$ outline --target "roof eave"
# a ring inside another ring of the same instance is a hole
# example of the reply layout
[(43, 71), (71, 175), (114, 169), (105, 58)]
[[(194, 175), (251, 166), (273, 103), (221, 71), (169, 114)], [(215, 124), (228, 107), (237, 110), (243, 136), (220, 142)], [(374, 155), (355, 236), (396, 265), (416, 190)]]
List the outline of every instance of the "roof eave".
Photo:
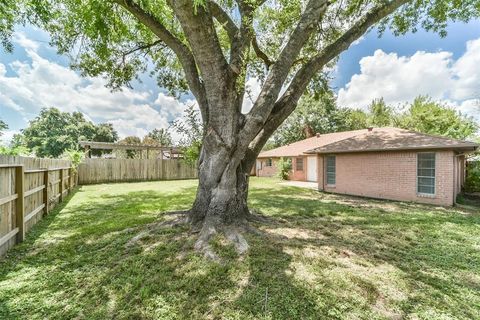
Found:
[(340, 153), (352, 153), (371, 152), (394, 151), (401, 151), (406, 150), (404, 151), (415, 150), (456, 150), (471, 151), (475, 151), (480, 145), (459, 145), (455, 146), (418, 146), (412, 147), (390, 148), (377, 148), (369, 149), (347, 150), (317, 150), (313, 149), (304, 153), (311, 154), (319, 154)]

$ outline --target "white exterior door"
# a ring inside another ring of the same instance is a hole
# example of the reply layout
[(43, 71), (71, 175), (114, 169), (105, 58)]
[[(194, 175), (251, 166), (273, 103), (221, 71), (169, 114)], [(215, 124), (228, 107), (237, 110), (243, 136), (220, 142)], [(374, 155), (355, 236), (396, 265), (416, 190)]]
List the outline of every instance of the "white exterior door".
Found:
[(317, 182), (317, 157), (315, 156), (308, 156), (307, 159), (307, 181)]

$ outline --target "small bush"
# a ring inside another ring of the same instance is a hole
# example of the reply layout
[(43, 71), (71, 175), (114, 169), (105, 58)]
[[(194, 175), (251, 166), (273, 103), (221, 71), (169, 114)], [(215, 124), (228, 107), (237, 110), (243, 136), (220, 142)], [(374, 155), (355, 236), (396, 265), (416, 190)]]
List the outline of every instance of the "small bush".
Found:
[(283, 180), (288, 180), (288, 175), (292, 168), (292, 162), (290, 158), (284, 159), (286, 158), (281, 158), (279, 162), (278, 163), (278, 177)]
[(480, 192), (480, 161), (471, 161), (473, 162), (468, 162), (467, 167), (467, 174), (465, 184), (465, 191), (468, 192)]
[(0, 155), (19, 156), (28, 156), (32, 153), (31, 152), (28, 148), (24, 146), (8, 147), (4, 146), (0, 146)]
[(71, 161), (72, 163), (73, 170), (76, 171), (78, 167), (78, 166), (84, 158), (84, 153), (85, 152), (74, 149), (69, 149), (65, 150), (62, 156), (63, 159), (66, 159)]

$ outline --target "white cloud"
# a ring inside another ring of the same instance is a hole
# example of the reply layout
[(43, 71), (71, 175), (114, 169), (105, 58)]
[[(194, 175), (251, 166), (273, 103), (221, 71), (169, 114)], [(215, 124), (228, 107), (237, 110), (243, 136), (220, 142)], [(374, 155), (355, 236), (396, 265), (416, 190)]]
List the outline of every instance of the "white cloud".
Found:
[(30, 39), (26, 36), (24, 32), (16, 32), (14, 36), (14, 37), (13, 41), (18, 44), (25, 49), (34, 50), (36, 51), (39, 47), (39, 44), (36, 42)]
[(154, 128), (166, 128), (171, 120), (180, 116), (187, 103), (193, 103), (194, 101), (181, 102), (160, 92), (156, 99), (151, 92), (133, 90), (126, 88), (117, 92), (111, 92), (105, 85), (105, 80), (100, 78), (83, 78), (76, 72), (66, 67), (42, 57), (38, 52), (39, 45), (31, 40), (21, 33), (17, 33), (14, 40), (23, 47), (30, 61), (14, 61), (8, 65), (13, 72), (13, 75), (7, 76), (6, 66), (0, 62), (0, 108), (9, 108), (22, 115), (25, 121), (35, 117), (42, 107), (56, 107), (66, 112), (81, 111), (89, 119), (94, 119), (99, 122), (107, 122), (112, 123), (122, 137), (130, 135), (137, 135), (141, 137)]
[(349, 83), (338, 91), (338, 103), (342, 106), (366, 108), (373, 99), (383, 97), (388, 104), (398, 104), (412, 101), (417, 95), (428, 95), (435, 99), (451, 101), (452, 105), (456, 106), (463, 112), (473, 116), (478, 116), (479, 109), (472, 102), (480, 97), (480, 43), (480, 39), (467, 42), (467, 50), (459, 59), (455, 61), (452, 53), (444, 51), (430, 53), (419, 51), (409, 57), (399, 56), (395, 53), (386, 53), (381, 50), (376, 50), (373, 56), (364, 57), (360, 61), (360, 74), (353, 75)]
[(15, 134), (21, 133), (19, 131), (13, 130), (6, 130), (8, 131), (3, 131), (3, 133), (1, 137), (0, 138), (0, 146), (7, 146), (10, 142)]
[(462, 102), (458, 107), (459, 111), (465, 114), (473, 116), (480, 124), (480, 99), (470, 99)]

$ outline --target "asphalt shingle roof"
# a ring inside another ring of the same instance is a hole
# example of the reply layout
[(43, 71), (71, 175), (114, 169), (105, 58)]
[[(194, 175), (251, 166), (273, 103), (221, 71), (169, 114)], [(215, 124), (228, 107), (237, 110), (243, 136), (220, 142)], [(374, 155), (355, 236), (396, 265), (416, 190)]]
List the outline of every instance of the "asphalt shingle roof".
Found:
[(375, 128), (371, 131), (367, 129), (326, 134), (310, 138), (271, 150), (260, 153), (259, 158), (272, 157), (291, 157), (305, 154), (324, 153), (336, 153), (395, 150), (432, 149), (444, 149), (473, 150), (479, 146), (478, 144), (471, 142), (453, 139), (445, 137), (430, 135), (402, 129), (389, 127)]

